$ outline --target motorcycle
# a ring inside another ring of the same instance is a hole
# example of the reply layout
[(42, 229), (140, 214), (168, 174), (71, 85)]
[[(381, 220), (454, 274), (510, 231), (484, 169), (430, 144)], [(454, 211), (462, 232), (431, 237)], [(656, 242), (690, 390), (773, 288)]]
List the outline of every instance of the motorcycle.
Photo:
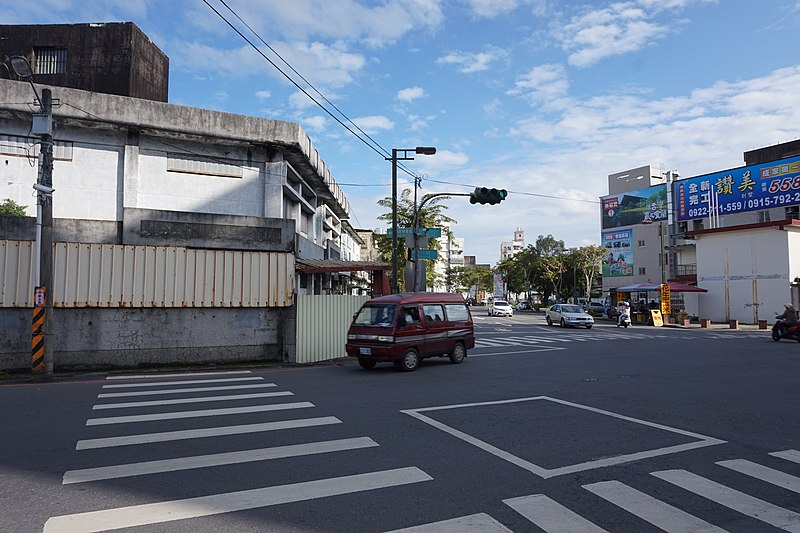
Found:
[(794, 341), (800, 342), (800, 322), (787, 326), (783, 320), (778, 319), (772, 329), (771, 335), (773, 340), (777, 342), (783, 339), (796, 340)]
[(626, 328), (631, 325), (631, 322), (629, 310), (626, 308), (619, 313), (617, 317), (617, 327), (623, 326)]

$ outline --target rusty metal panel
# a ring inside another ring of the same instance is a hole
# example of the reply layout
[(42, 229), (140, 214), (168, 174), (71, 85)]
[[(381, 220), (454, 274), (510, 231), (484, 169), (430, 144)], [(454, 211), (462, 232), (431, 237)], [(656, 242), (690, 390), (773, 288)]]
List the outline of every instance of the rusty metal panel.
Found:
[(347, 331), (353, 316), (364, 303), (369, 300), (369, 296), (337, 295), (298, 295), (296, 306), (297, 311), (296, 342), (296, 363), (307, 363), (324, 361), (339, 358), (346, 356), (345, 346)]

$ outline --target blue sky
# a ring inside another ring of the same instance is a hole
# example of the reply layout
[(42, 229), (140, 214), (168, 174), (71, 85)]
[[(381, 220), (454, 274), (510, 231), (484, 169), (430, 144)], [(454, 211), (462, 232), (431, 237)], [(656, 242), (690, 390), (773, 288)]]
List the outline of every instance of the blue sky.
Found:
[[(646, 0), (581, 2), (568, 0), (227, 0), (227, 4), (296, 70), (385, 149), (436, 146), (439, 153), (404, 163), (424, 179), (422, 192), (470, 192), (475, 185), (508, 189), (511, 196), (499, 206), (470, 205), (465, 197), (447, 201), (456, 236), (465, 238), (466, 253), (487, 264), (497, 262), (500, 242), (511, 240), (515, 227), (523, 227), (528, 244), (540, 234), (552, 234), (570, 247), (601, 242), (598, 197), (607, 193), (607, 174), (651, 163), (687, 177), (743, 165), (742, 151), (800, 138), (800, 57), (796, 54), (800, 32), (800, 0)], [(0, 0), (1, 23), (135, 22), (170, 58), (170, 102), (302, 123), (353, 206), (353, 226), (377, 228), (378, 199), (391, 195), (391, 164), (352, 135), (292, 85), (201, 0), (40, 0), (31, 4)], [(255, 42), (261, 44), (218, 0), (207, 0)], [(400, 172), (401, 187), (411, 186), (411, 177)], [(279, 62), (265, 47), (264, 54)]]

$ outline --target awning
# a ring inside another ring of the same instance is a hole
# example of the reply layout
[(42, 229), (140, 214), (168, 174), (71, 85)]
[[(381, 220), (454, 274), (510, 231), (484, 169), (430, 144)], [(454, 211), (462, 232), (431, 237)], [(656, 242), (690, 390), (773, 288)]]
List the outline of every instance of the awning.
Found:
[(306, 259), (296, 258), (295, 270), (308, 274), (313, 273), (327, 273), (344, 272), (363, 271), (388, 270), (392, 267), (388, 263), (369, 261), (351, 261), (331, 259)]
[[(642, 283), (640, 284), (628, 285), (616, 288), (617, 292), (643, 292), (660, 291), (660, 284), (656, 283)], [(707, 292), (707, 289), (672, 281), (670, 281), (669, 284), (671, 292)]]

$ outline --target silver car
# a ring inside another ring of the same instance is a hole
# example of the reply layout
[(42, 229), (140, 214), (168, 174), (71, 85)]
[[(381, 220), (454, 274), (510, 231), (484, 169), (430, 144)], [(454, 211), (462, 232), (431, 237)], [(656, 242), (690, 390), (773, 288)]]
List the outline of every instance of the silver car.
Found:
[(494, 300), (490, 305), (488, 309), (488, 316), (504, 316), (513, 317), (513, 309), (507, 301), (503, 300)]
[(592, 316), (584, 311), (580, 306), (572, 304), (555, 304), (546, 311), (546, 321), (548, 325), (558, 324), (562, 327), (573, 326), (582, 326), (590, 329), (594, 324), (594, 320)]

